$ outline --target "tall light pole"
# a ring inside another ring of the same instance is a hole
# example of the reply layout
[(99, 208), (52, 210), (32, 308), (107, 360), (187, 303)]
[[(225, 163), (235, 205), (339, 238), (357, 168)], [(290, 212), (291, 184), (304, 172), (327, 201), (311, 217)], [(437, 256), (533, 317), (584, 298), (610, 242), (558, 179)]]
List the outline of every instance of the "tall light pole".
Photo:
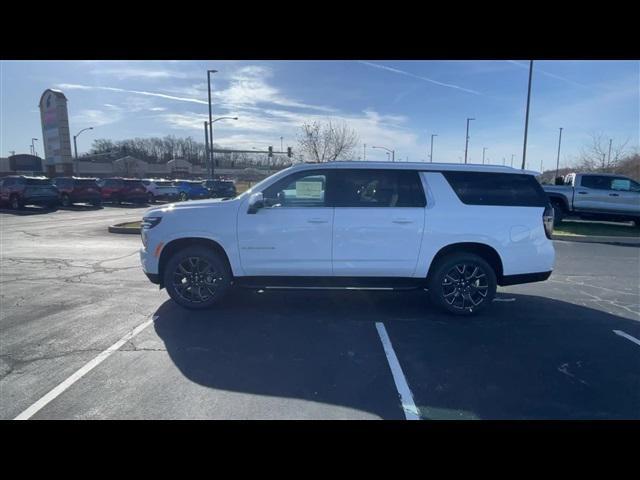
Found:
[(611, 164), (611, 154), (612, 144), (612, 140), (611, 138), (609, 144), (608, 161), (608, 166), (612, 165)]
[(76, 168), (76, 173), (78, 173), (79, 168), (78, 163), (77, 146), (77, 142), (76, 140), (79, 135), (83, 132), (87, 130), (92, 130), (93, 128), (94, 127), (89, 127), (81, 130), (73, 137), (74, 145), (74, 149)]
[(283, 152), (283, 136), (280, 137), (281, 143), (281, 152)]
[(439, 135), (435, 134), (432, 134), (431, 137), (431, 141), (430, 154), (429, 159), (430, 157), (430, 162), (433, 162), (433, 151), (434, 137)]
[(205, 166), (208, 166), (209, 144), (209, 132), (208, 127), (209, 123), (208, 121), (204, 121), (204, 125), (205, 145)]
[(467, 118), (466, 127), (466, 135), (465, 152), (464, 163), (467, 164), (468, 145), (469, 137), (469, 122), (473, 120), (475, 120), (475, 118)]
[(31, 141), (32, 153), (35, 157), (36, 155), (36, 149), (34, 143), (34, 142), (38, 140), (39, 139), (35, 138), (32, 137)]
[(363, 160), (366, 161), (366, 143), (364, 143), (363, 146)]
[(483, 151), (482, 162), (483, 166), (485, 163), (485, 153), (487, 149), (487, 147), (483, 147)]
[(389, 153), (391, 154), (391, 161), (394, 162), (395, 162), (395, 150), (392, 150), (385, 147), (377, 146), (373, 146), (370, 148), (377, 149), (381, 149), (385, 150)]
[(555, 182), (555, 178), (559, 177), (558, 176), (559, 167), (560, 153), (561, 142), (562, 134), (563, 127), (560, 127), (559, 130), (558, 153), (557, 151), (557, 162), (555, 175), (554, 180), (554, 184)]
[[(211, 137), (209, 143), (209, 150), (211, 154), (210, 156), (211, 160), (210, 165), (211, 166), (210, 171), (210, 176), (209, 178), (213, 179), (214, 166), (213, 163), (213, 137)], [(238, 120), (238, 117), (234, 117), (224, 116), (223, 117), (219, 117), (210, 121), (209, 124), (209, 132), (211, 136), (212, 134), (212, 123), (214, 123), (220, 120), (229, 119), (234, 120)]]
[(530, 61), (529, 71), (528, 92), (527, 98), (526, 115), (525, 122), (524, 141), (523, 146), (522, 169), (525, 169), (526, 155), (527, 140), (528, 128), (529, 117), (530, 103), (531, 90), (532, 80), (533, 60)]
[(511, 167), (513, 167), (513, 162), (515, 154), (512, 154), (511, 159)]
[(209, 144), (210, 146), (208, 154), (209, 166), (209, 178), (213, 178), (213, 137), (212, 122), (213, 124), (212, 115), (211, 88), (211, 73), (217, 73), (217, 70), (207, 70), (208, 92), (208, 98), (209, 120)]

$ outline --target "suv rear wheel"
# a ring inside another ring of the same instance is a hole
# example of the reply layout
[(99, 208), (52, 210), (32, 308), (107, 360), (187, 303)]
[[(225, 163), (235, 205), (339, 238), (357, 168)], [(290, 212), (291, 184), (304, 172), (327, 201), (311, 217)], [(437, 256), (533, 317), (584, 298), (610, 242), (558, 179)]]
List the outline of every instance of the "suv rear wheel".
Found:
[(69, 207), (71, 204), (70, 198), (68, 194), (67, 195), (66, 193), (61, 196), (61, 203), (63, 207)]
[(483, 258), (474, 254), (461, 252), (448, 255), (439, 260), (428, 280), (429, 295), (433, 303), (447, 312), (458, 315), (470, 315), (479, 312), (492, 302), (496, 292), (496, 275), (493, 269)]
[(208, 248), (201, 246), (192, 246), (178, 251), (168, 261), (164, 269), (164, 284), (171, 298), (183, 307), (190, 309), (205, 309), (211, 307), (222, 298), (231, 285), (231, 273), (225, 261), (215, 252)]
[(181, 192), (179, 196), (179, 197), (181, 201), (185, 201), (188, 200), (188, 196), (185, 192)]
[(552, 206), (554, 211), (554, 216), (553, 223), (554, 221), (554, 226), (559, 226), (562, 221), (564, 217), (565, 212), (564, 210), (564, 206), (561, 202), (556, 200), (552, 200), (551, 203)]

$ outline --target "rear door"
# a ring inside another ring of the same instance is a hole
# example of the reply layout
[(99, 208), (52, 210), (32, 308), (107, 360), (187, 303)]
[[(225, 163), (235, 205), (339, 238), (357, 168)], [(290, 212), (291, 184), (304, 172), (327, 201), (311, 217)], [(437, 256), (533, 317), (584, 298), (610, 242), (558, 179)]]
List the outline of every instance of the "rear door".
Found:
[(611, 177), (611, 184), (608, 198), (611, 205), (610, 208), (614, 211), (626, 214), (636, 215), (640, 215), (640, 184), (628, 178), (622, 177)]
[(331, 191), (332, 202), (335, 208), (333, 234), (333, 275), (338, 276), (397, 277), (411, 277), (415, 271), (424, 229), (426, 201), (419, 175), (417, 171), (388, 169), (336, 169), (334, 187)]

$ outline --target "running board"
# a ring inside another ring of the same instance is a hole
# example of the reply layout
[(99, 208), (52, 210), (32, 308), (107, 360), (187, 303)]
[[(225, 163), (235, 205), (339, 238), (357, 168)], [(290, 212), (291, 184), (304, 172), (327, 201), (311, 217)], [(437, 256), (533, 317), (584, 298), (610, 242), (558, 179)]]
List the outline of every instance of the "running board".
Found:
[(233, 282), (240, 287), (254, 289), (289, 290), (357, 290), (380, 291), (411, 290), (425, 287), (426, 283), (424, 279), (417, 278), (395, 277), (299, 277), (270, 276), (272, 277), (236, 277)]

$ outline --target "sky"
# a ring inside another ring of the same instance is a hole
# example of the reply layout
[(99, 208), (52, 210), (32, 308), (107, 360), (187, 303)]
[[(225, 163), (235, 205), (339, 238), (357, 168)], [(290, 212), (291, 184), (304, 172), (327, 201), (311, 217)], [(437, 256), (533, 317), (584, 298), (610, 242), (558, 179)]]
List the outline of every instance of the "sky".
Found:
[[(521, 162), (529, 68), (527, 60), (471, 61), (210, 61), (0, 61), (0, 156), (9, 156), (11, 151), (29, 154), (31, 138), (42, 138), (37, 102), (46, 88), (62, 89), (68, 99), (71, 135), (86, 127), (95, 127), (78, 138), (78, 154), (88, 151), (94, 138), (119, 139), (173, 135), (204, 142), (204, 122), (208, 117), (206, 69), (219, 70), (212, 77), (213, 117), (238, 116), (238, 120), (221, 120), (214, 124), (214, 142), (226, 148), (266, 150), (270, 144), (279, 151), (281, 136), (285, 147), (295, 148), (302, 123), (318, 120), (345, 121), (360, 136), (353, 160), (362, 159), (366, 149), (366, 160), (387, 160), (386, 151), (371, 146), (394, 148), (396, 161), (428, 161), (432, 133), (434, 137), (434, 162), (464, 162), (466, 119), (470, 118), (468, 162), (481, 164), (484, 147), (486, 163), (510, 165), (513, 154), (515, 167)], [(534, 61), (527, 153), (528, 169), (555, 169), (559, 128), (563, 126), (561, 165), (570, 165), (595, 133), (613, 139), (615, 144), (627, 141), (631, 149), (640, 145), (640, 61)], [(42, 156), (42, 144), (37, 140), (36, 151)]]

